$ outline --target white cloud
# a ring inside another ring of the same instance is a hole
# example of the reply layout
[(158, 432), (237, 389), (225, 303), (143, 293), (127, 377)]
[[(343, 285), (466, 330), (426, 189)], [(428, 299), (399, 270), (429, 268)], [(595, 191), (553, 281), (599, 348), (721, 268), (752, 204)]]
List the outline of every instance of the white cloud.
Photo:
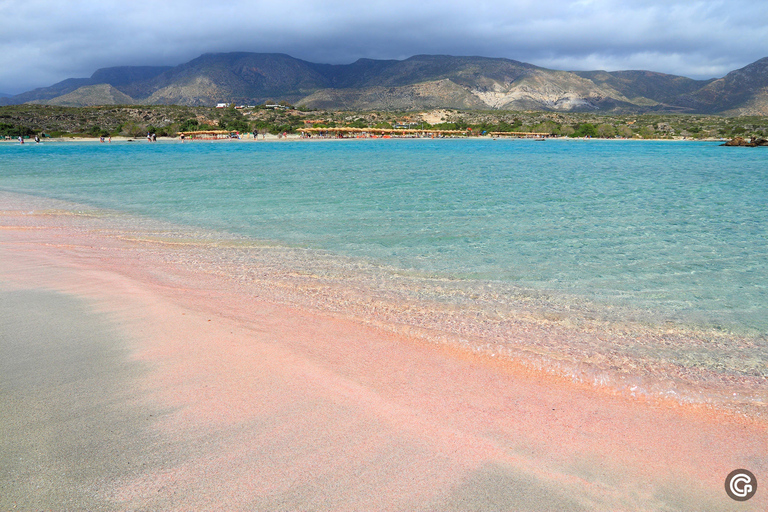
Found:
[(90, 76), (97, 68), (118, 65), (176, 65), (206, 52), (233, 51), (281, 52), (315, 62), (348, 63), (360, 58), (402, 58), (421, 53), (506, 57), (556, 69), (645, 69), (700, 78), (718, 76), (768, 55), (768, 2), (727, 1), (633, 0), (619, 2), (607, 0), (495, 1), (390, 1), (386, 2), (282, 0), (213, 2), (197, 0), (156, 2), (29, 0), (19, 3), (0, 3), (0, 91), (14, 93), (40, 86), (47, 86), (65, 78)]

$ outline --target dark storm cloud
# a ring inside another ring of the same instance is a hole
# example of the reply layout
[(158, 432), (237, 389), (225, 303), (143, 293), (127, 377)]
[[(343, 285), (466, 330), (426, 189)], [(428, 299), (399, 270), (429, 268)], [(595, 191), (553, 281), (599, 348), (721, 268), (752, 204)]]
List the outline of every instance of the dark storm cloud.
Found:
[(768, 55), (768, 2), (729, 1), (624, 1), (592, 0), (570, 1), (463, 1), (311, 2), (290, 0), (217, 2), (193, 0), (181, 2), (94, 2), (31, 0), (24, 3), (0, 3), (0, 92), (17, 93), (34, 87), (47, 86), (68, 77), (89, 77), (97, 68), (119, 65), (177, 65), (206, 52), (248, 51), (286, 53), (312, 62), (349, 63), (359, 58), (400, 59), (421, 53), (505, 57), (555, 69), (648, 69), (698, 78), (717, 77)]

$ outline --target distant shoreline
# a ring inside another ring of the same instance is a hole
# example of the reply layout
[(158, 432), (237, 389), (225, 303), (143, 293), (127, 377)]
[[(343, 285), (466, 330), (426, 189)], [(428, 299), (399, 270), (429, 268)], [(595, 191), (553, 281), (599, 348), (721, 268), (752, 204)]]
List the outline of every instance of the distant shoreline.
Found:
[[(145, 143), (209, 143), (213, 142), (220, 143), (286, 142), (291, 141), (321, 141), (379, 140), (383, 137), (347, 137), (343, 138), (331, 137), (316, 137), (304, 138), (297, 134), (289, 134), (283, 137), (267, 134), (265, 138), (244, 137), (240, 139), (187, 139), (183, 141), (178, 137), (159, 137), (153, 142), (148, 142), (146, 138), (118, 136), (112, 137), (111, 143), (126, 143), (130, 142)], [(618, 138), (582, 137), (576, 138), (563, 136), (547, 138), (546, 141), (600, 141), (623, 142), (725, 142), (732, 139), (722, 138), (708, 138), (704, 139), (682, 138), (654, 138), (650, 139), (634, 138)], [(429, 137), (403, 137), (395, 136), (384, 140), (503, 140), (532, 141), (535, 139), (520, 137), (465, 136), (437, 138)], [(102, 143), (99, 137), (48, 137), (40, 140), (40, 144), (51, 143)], [(8, 145), (19, 144), (18, 139), (0, 140), (0, 143)], [(31, 139), (25, 139), (23, 144), (36, 145), (35, 141)], [(107, 139), (102, 144), (111, 144)]]

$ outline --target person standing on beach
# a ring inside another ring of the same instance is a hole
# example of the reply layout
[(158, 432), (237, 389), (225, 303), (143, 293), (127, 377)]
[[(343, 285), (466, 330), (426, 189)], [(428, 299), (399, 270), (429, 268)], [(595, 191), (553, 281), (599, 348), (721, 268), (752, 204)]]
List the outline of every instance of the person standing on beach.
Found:
[(36, 144), (39, 144), (40, 143), (40, 139), (38, 135), (35, 135), (35, 139), (34, 139)]
[(19, 135), (18, 139), (20, 144), (24, 144), (23, 136), (21, 135)]

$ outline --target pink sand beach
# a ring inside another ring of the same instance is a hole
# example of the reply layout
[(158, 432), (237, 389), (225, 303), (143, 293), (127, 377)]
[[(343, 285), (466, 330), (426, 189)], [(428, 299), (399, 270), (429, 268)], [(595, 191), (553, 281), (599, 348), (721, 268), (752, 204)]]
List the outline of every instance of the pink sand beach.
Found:
[[(213, 272), (196, 271), (175, 261), (167, 243), (129, 238), (87, 216), (40, 209), (23, 197), (6, 195), (0, 216), (0, 283), (3, 366), (0, 430), (1, 438), (0, 509), (101, 510), (751, 510), (768, 510), (768, 422), (717, 409), (615, 394), (447, 344), (435, 344), (339, 315), (246, 294)], [(724, 477), (737, 468), (750, 468), (762, 485), (754, 499), (735, 503), (724, 492)]]

